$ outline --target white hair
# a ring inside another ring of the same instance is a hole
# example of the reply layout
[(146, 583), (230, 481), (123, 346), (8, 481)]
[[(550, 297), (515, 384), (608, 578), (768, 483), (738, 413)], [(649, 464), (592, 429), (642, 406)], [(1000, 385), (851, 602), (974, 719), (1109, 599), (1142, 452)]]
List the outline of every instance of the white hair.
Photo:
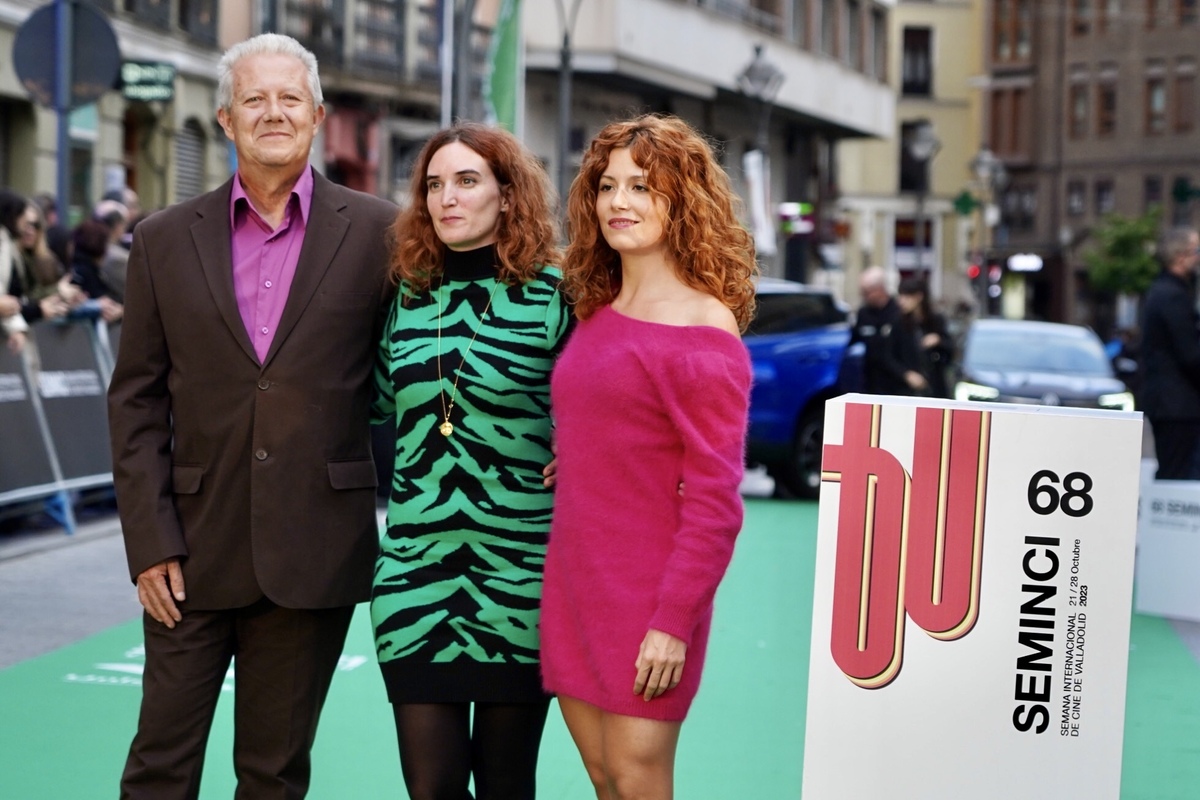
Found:
[(256, 55), (283, 55), (295, 57), (303, 63), (308, 74), (309, 87), (313, 100), (314, 108), (323, 104), (323, 94), (321, 89), (316, 56), (292, 37), (273, 33), (264, 33), (238, 43), (224, 53), (218, 64), (218, 106), (228, 113), (232, 111), (233, 93), (233, 69), (236, 63), (244, 57)]

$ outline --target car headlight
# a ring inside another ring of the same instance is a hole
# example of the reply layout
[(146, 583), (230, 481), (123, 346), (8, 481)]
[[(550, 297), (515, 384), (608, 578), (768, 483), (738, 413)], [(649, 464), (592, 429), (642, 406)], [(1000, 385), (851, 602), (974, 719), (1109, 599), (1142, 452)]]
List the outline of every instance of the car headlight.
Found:
[(1131, 392), (1124, 392), (1102, 395), (1098, 398), (1098, 402), (1101, 407), (1111, 409), (1123, 411), (1133, 411), (1135, 406), (1134, 397)]
[(965, 381), (959, 381), (955, 387), (955, 399), (960, 401), (981, 400), (992, 400), (997, 398), (1000, 393), (997, 388)]

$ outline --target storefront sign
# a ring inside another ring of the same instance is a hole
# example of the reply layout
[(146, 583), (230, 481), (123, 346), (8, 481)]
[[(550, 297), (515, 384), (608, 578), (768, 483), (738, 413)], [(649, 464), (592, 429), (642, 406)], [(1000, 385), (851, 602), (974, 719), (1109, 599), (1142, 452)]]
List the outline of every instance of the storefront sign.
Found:
[(122, 91), (125, 98), (129, 100), (148, 102), (152, 101), (169, 102), (173, 100), (176, 69), (174, 65), (164, 62), (125, 61), (121, 68)]
[(1070, 796), (1117, 800), (1119, 792), (1142, 426), (1140, 414), (848, 395), (828, 402), (818, 530), (803, 788), (805, 800), (878, 797), (943, 800)]

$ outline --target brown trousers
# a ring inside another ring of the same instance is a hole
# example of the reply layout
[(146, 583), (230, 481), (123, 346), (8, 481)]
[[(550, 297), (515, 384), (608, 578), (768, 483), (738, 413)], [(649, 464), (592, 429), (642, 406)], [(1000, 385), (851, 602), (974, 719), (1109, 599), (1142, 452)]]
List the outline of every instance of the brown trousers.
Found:
[(231, 660), (235, 664), (234, 699), (236, 797), (240, 800), (299, 800), (305, 796), (310, 782), (310, 753), (316, 734), (318, 719), (342, 650), (354, 607), (314, 610), (285, 609), (264, 599), (246, 608), (220, 611), (184, 611), (182, 621), (171, 630), (144, 614), (146, 660), (140, 718), (121, 781), (121, 798), (131, 800), (194, 800), (199, 794), (205, 751), (214, 713)]

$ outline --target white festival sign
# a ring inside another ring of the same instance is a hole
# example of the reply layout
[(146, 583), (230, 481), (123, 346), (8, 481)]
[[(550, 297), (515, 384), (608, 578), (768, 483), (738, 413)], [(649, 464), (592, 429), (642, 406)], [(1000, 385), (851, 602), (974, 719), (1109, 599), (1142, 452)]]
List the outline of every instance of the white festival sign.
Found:
[(1142, 425), (1141, 414), (852, 395), (828, 401), (817, 546), (803, 787), (804, 800), (880, 797), (920, 800), (1070, 796), (1117, 800), (1119, 793)]

